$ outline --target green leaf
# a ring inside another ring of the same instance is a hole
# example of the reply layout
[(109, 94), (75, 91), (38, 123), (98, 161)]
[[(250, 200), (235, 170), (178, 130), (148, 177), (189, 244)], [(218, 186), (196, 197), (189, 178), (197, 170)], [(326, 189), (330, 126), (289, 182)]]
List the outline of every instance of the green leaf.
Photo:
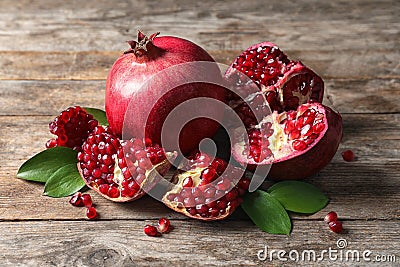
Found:
[(317, 188), (311, 184), (299, 181), (283, 181), (275, 184), (268, 189), (268, 191), (272, 197), (276, 199), (283, 205), (285, 209), (290, 211), (309, 214), (314, 213), (320, 210), (326, 206), (328, 202), (328, 198)]
[(100, 125), (107, 126), (109, 125), (107, 119), (105, 111), (95, 108), (82, 107), (90, 114), (93, 115), (94, 119), (96, 119), (99, 123)]
[(85, 184), (78, 171), (76, 164), (69, 164), (62, 167), (55, 172), (53, 174), (47, 181), (44, 188), (44, 195), (52, 197), (63, 197), (68, 196), (80, 190)]
[(17, 173), (17, 177), (22, 179), (40, 182), (46, 182), (50, 176), (59, 169), (64, 166), (70, 164), (77, 164), (77, 152), (70, 148), (64, 147), (56, 147), (54, 148), (47, 149), (37, 154), (24, 163), (20, 168)]
[(275, 234), (284, 234), (288, 235), (291, 230), (291, 222), (289, 217), (286, 211), (282, 205), (268, 193), (260, 190), (258, 190), (250, 194), (245, 195), (244, 200), (241, 206), (243, 209), (256, 225), (262, 230), (268, 233)]

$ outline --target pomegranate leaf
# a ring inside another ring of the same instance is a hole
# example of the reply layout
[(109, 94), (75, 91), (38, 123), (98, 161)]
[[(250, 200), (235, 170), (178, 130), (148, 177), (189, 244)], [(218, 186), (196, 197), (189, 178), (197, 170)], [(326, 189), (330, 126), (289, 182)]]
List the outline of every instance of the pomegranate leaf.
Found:
[(268, 233), (275, 234), (284, 234), (289, 235), (291, 230), (291, 223), (290, 218), (288, 214), (282, 205), (274, 198), (268, 193), (260, 190), (258, 190), (250, 194), (247, 194), (244, 196), (244, 200), (241, 206), (254, 223), (262, 230)]
[(18, 171), (17, 176), (18, 178), (28, 180), (40, 182), (46, 182), (50, 176), (59, 169), (64, 166), (72, 163), (76, 165), (77, 161), (77, 152), (70, 148), (64, 147), (56, 147), (54, 148), (47, 149), (37, 154), (22, 164)]
[(275, 184), (271, 186), (268, 190), (271, 196), (279, 201), (283, 205), (285, 209), (291, 211), (301, 213), (311, 214), (317, 212), (326, 206), (329, 200), (319, 189), (312, 185), (308, 183), (299, 181), (283, 181)]
[(52, 174), (47, 181), (44, 188), (44, 195), (52, 197), (63, 197), (68, 196), (80, 190), (85, 184), (78, 171), (76, 164), (69, 164), (64, 166), (60, 168)]
[(105, 111), (104, 111), (100, 109), (94, 108), (84, 107), (84, 108), (86, 111), (88, 113), (92, 115), (93, 115), (94, 119), (96, 119), (99, 123), (99, 124), (103, 126), (107, 126), (109, 125), (107, 119)]

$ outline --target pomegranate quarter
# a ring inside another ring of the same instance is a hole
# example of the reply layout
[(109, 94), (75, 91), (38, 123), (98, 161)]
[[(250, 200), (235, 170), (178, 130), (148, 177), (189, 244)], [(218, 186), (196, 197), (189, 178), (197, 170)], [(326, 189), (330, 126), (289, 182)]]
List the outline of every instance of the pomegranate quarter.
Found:
[(98, 126), (94, 130), (88, 137), (82, 147), (82, 151), (78, 153), (78, 168), (87, 186), (96, 191), (104, 197), (113, 201), (120, 202), (132, 201), (141, 197), (145, 194), (145, 190), (150, 190), (153, 185), (157, 182), (157, 177), (159, 178), (167, 172), (171, 166), (170, 162), (175, 159), (177, 153), (171, 152), (166, 152), (156, 144), (153, 145), (150, 140), (146, 140), (146, 145), (141, 139), (121, 140), (116, 137), (109, 128)]
[(250, 180), (244, 177), (242, 170), (230, 165), (223, 160), (218, 158), (211, 160), (208, 155), (199, 153), (188, 161), (187, 171), (178, 173), (173, 177), (172, 181), (174, 185), (164, 196), (162, 200), (168, 207), (189, 217), (206, 221), (223, 219), (229, 216), (242, 202), (242, 196), (248, 191)]

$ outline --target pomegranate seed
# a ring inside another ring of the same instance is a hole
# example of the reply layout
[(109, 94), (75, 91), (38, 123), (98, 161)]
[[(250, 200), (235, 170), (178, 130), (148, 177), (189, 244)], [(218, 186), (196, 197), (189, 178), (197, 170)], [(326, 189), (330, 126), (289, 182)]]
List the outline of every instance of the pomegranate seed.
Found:
[(186, 177), (183, 181), (182, 186), (185, 187), (192, 187), (193, 185), (193, 181), (191, 177)]
[(56, 117), (54, 121), (49, 124), (49, 128), (51, 133), (58, 137), (55, 139), (51, 139), (46, 143), (46, 147), (49, 148), (57, 146), (64, 146), (72, 148), (75, 150), (80, 151), (82, 150), (82, 145), (88, 137), (89, 134), (96, 128), (98, 124), (97, 120), (93, 119), (93, 116), (89, 114), (79, 106), (74, 106), (76, 107), (71, 107), (63, 111)]
[(116, 198), (120, 196), (120, 193), (117, 187), (110, 187), (108, 192), (108, 196), (111, 198)]
[(169, 220), (166, 218), (160, 218), (158, 222), (158, 228), (161, 233), (165, 233), (169, 232), (170, 228), (170, 220)]
[(313, 129), (313, 133), (318, 134), (324, 130), (325, 126), (322, 122), (316, 124), (311, 128)]
[(77, 207), (81, 207), (84, 206), (83, 199), (82, 201), (82, 196), (81, 192), (76, 192), (71, 198), (69, 201), (70, 204)]
[(225, 179), (227, 178), (223, 179), (217, 183), (217, 187), (219, 190), (223, 190), (224, 191), (229, 190), (231, 186), (231, 182), (227, 179)]
[(304, 141), (300, 140), (295, 140), (292, 145), (294, 150), (300, 151), (304, 150), (307, 148), (307, 144)]
[(341, 233), (343, 230), (342, 223), (339, 221), (332, 221), (328, 223), (330, 230), (336, 233)]
[(146, 225), (144, 228), (144, 233), (149, 236), (155, 237), (160, 235), (160, 234), (157, 229), (157, 228), (151, 225)]
[(213, 168), (207, 168), (203, 170), (202, 175), (202, 179), (206, 181), (207, 182), (212, 182), (216, 176), (216, 170)]
[(89, 207), (88, 209), (87, 207), (86, 214), (89, 219), (93, 219), (97, 217), (97, 212), (95, 208), (93, 207)]
[(88, 208), (92, 206), (92, 200), (90, 195), (88, 194), (84, 194), (81, 196), (82, 200), (82, 201), (85, 207), (89, 207)]
[(338, 217), (336, 212), (332, 211), (330, 212), (325, 216), (324, 221), (327, 223), (329, 223), (333, 221), (336, 221)]
[(341, 153), (342, 157), (345, 161), (350, 162), (355, 160), (355, 156), (354, 152), (350, 150), (345, 150), (347, 151), (344, 151)]
[(248, 190), (250, 184), (250, 180), (248, 179), (241, 179), (238, 184), (239, 188), (241, 188), (245, 190)]

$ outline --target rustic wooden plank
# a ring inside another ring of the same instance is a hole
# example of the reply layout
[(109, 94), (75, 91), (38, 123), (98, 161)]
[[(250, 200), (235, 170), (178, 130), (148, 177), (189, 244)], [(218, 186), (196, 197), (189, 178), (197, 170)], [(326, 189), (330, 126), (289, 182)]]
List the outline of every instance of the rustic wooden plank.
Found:
[[(283, 262), (278, 260), (276, 252), (272, 260), (260, 261), (257, 257), (258, 252), (268, 246), (268, 251), (282, 249), (287, 251), (286, 258), (290, 250), (297, 250), (301, 256), (303, 250), (315, 250), (317, 256), (323, 250), (334, 249), (340, 256), (340, 251), (357, 250), (361, 253), (365, 250), (372, 250), (370, 258), (374, 260), (376, 255), (394, 255), (398, 259), (400, 255), (398, 230), (400, 225), (399, 221), (344, 221), (346, 233), (338, 235), (331, 232), (323, 221), (296, 221), (291, 236), (270, 235), (262, 232), (249, 222), (216, 222), (204, 223), (193, 221), (171, 221), (176, 229), (160, 238), (144, 236), (143, 229), (144, 224), (156, 222), (152, 221), (84, 221), (14, 222), (1, 222), (0, 229), (2, 233), (0, 247), (0, 259), (3, 266), (27, 265), (32, 266), (145, 266), (210, 266), (258, 266), (262, 265), (275, 266), (282, 266)], [(296, 262), (295, 266), (334, 266), (351, 264), (364, 265), (378, 264), (364, 261), (353, 261), (345, 262), (345, 253), (342, 262), (338, 260), (330, 261), (327, 253), (323, 261), (308, 260)], [(339, 238), (345, 239), (347, 247), (339, 249), (336, 243)], [(382, 266), (393, 266), (397, 263), (389, 263)]]
[[(105, 80), (98, 81), (0, 81), (0, 115), (55, 115), (60, 111), (69, 106), (77, 104), (85, 106), (104, 108)], [(333, 106), (342, 113), (377, 113), (400, 112), (400, 79), (331, 80), (326, 78), (326, 90), (324, 103)]]
[[(13, 79), (24, 80), (105, 80), (109, 70), (114, 62), (122, 52), (114, 51), (67, 52), (52, 52), (4, 51), (0, 53), (0, 80), (9, 80)], [(400, 78), (400, 69), (398, 63), (400, 60), (400, 54), (398, 50), (363, 50), (355, 51), (351, 50), (313, 51), (290, 50), (285, 52), (293, 59), (300, 60), (314, 70), (324, 78), (357, 79), (364, 79), (369, 77), (376, 78)], [(214, 51), (209, 51), (218, 63), (229, 65), (241, 51), (239, 50), (218, 50)]]
[(146, 32), (160, 31), (164, 34), (178, 35), (192, 40), (209, 49), (243, 49), (251, 44), (266, 40), (270, 40), (282, 45), (286, 49), (311, 50), (336, 50), (351, 49), (356, 50), (370, 48), (371, 44), (380, 49), (392, 49), (399, 46), (399, 25), (398, 16), (400, 7), (397, 1), (353, 1), (344, 3), (340, 1), (330, 1), (326, 3), (314, 0), (310, 0), (297, 4), (287, 1), (270, 1), (266, 4), (262, 4), (258, 1), (237, 1), (227, 3), (223, 1), (204, 1), (190, 4), (185, 1), (168, 1), (161, 4), (149, 1), (135, 1), (117, 4), (105, 1), (87, 2), (77, 1), (42, 1), (34, 3), (27, 0), (19, 1), (6, 0), (0, 2), (0, 43), (0, 50), (16, 50), (17, 47), (25, 50), (40, 51), (73, 51), (120, 50), (125, 48), (123, 41), (134, 37), (136, 29), (140, 28)]
[[(342, 218), (351, 219), (400, 219), (400, 211), (399, 206), (394, 204), (399, 202), (400, 198), (398, 191), (400, 184), (400, 164), (399, 157), (400, 145), (398, 131), (400, 114), (365, 115), (361, 114), (344, 114), (344, 138), (337, 154), (329, 165), (316, 176), (308, 179), (328, 195), (331, 201), (329, 206), (324, 210), (305, 219), (322, 219), (329, 210), (335, 210), (339, 212)], [(19, 166), (28, 158), (44, 149), (44, 142), (51, 136), (47, 131), (47, 123), (51, 118), (46, 116), (40, 117), (16, 116), (2, 116), (0, 120), (0, 162), (0, 186), (1, 190), (0, 207), (0, 220), (51, 219), (80, 219), (85, 217), (84, 210), (72, 208), (68, 203), (68, 198), (54, 199), (42, 196), (43, 188), (40, 184), (18, 180), (15, 176)], [(146, 198), (133, 203), (119, 204), (108, 201), (92, 192), (94, 200), (103, 219), (153, 219), (163, 215), (175, 218), (183, 218), (150, 198)], [(352, 163), (344, 162), (339, 153), (345, 149), (351, 149), (356, 153), (358, 160)], [(293, 218), (304, 218), (295, 214)], [(357, 206), (357, 213), (353, 211)], [(239, 214), (237, 218), (244, 218)]]
[[(348, 167), (343, 164), (330, 164), (316, 177), (305, 180), (321, 189), (330, 198), (330, 204), (323, 210), (315, 214), (306, 216), (292, 213), (291, 217), (297, 219), (313, 220), (315, 219), (322, 220), (328, 211), (333, 210), (338, 212), (343, 219), (400, 219), (400, 208), (394, 203), (399, 203), (400, 197), (397, 190), (400, 185), (399, 162), (388, 164), (384, 167), (377, 165), (373, 165), (368, 168), (360, 164), (354, 167)], [(60, 198), (53, 198), (42, 196), (44, 185), (20, 180), (15, 177), (18, 168), (2, 167), (0, 171), (2, 194), (0, 201), (0, 220), (77, 220), (86, 218), (85, 209), (75, 208), (68, 203), (70, 197)], [(107, 200), (92, 191), (89, 190), (101, 219), (109, 220), (132, 219), (155, 219), (165, 216), (172, 218), (189, 219), (184, 216), (174, 212), (159, 202), (147, 196), (131, 203), (115, 203)], [(229, 220), (248, 220), (247, 216), (239, 209)], [(266, 182), (262, 189), (266, 190), (271, 182)], [(354, 211), (356, 206), (357, 212)]]

